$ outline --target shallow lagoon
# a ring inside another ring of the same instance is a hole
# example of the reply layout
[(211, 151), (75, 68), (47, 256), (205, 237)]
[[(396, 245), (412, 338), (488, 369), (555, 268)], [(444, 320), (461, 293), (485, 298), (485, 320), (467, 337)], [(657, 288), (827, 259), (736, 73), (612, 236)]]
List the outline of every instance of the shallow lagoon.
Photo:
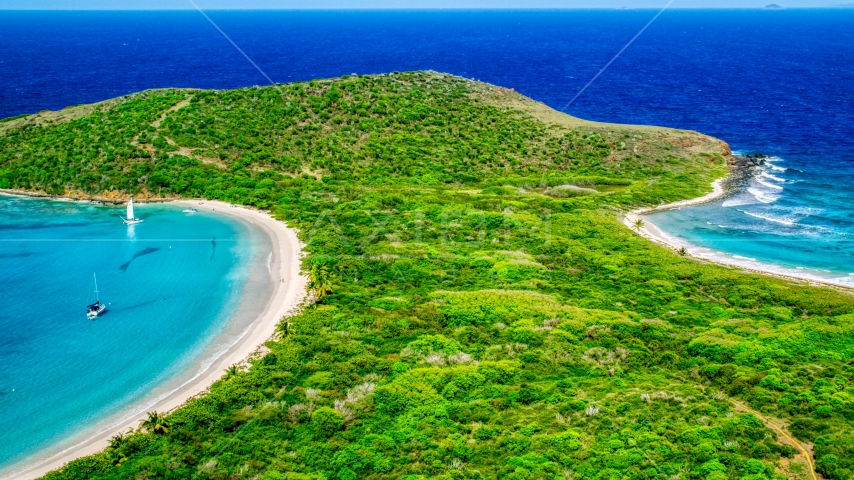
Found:
[[(267, 266), (270, 250), (268, 239), (256, 229), (234, 218), (207, 213), (184, 214), (179, 206), (164, 204), (141, 204), (134, 210), (145, 222), (132, 227), (121, 224), (122, 207), (0, 196), (0, 288), (6, 305), (0, 312), (0, 409), (0, 471), (33, 453), (50, 451), (72, 443), (81, 435), (108, 426), (133, 412), (144, 411), (148, 403), (194, 377), (239, 337), (264, 305), (265, 276), (251, 273)], [(92, 322), (85, 317), (85, 306), (92, 300), (93, 272), (97, 274), (101, 301), (109, 305), (105, 313)]]

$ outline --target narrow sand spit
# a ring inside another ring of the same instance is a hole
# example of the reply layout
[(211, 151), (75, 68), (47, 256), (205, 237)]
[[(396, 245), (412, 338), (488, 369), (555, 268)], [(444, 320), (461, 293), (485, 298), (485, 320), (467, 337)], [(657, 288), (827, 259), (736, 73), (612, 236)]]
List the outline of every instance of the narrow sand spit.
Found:
[[(636, 210), (627, 213), (623, 218), (623, 223), (629, 228), (637, 231), (642, 236), (656, 243), (678, 251), (684, 249), (685, 255), (720, 265), (731, 267), (736, 267), (747, 272), (761, 274), (798, 282), (807, 282), (813, 285), (818, 285), (847, 289), (854, 289), (854, 277), (839, 279), (827, 278), (796, 269), (784, 267), (762, 262), (752, 259), (735, 256), (694, 245), (670, 235), (660, 229), (648, 220), (647, 214), (678, 208), (707, 203), (720, 199), (728, 193), (723, 186), (724, 179), (719, 179), (712, 183), (713, 192), (698, 198), (681, 201), (656, 207)], [(635, 223), (639, 220), (643, 220), (643, 225), (639, 230), (635, 228)]]
[[(267, 305), (241, 338), (202, 373), (192, 380), (150, 406), (146, 411), (168, 412), (180, 407), (193, 397), (205, 392), (211, 384), (222, 377), (224, 371), (228, 366), (245, 361), (275, 333), (276, 326), (282, 318), (294, 312), (305, 298), (307, 281), (300, 271), (301, 245), (294, 230), (265, 213), (216, 201), (198, 201), (180, 200), (174, 204), (236, 217), (251, 223), (269, 237), (272, 248), (271, 280), (273, 292)], [(12, 473), (9, 479), (30, 479), (40, 477), (74, 459), (96, 453), (106, 448), (111, 437), (130, 428), (136, 428), (146, 415), (142, 413), (97, 433), (86, 440), (52, 456), (38, 461)]]

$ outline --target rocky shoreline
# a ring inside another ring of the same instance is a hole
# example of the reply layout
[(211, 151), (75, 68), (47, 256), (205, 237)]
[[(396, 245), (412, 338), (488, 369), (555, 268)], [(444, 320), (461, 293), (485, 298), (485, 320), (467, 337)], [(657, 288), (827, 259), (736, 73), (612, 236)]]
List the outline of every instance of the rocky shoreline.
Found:
[(798, 283), (842, 289), (847, 291), (854, 290), (853, 286), (813, 276), (802, 272), (755, 261), (748, 265), (741, 261), (731, 258), (707, 248), (699, 247), (667, 234), (661, 230), (644, 216), (651, 213), (689, 206), (694, 206), (723, 199), (745, 188), (752, 177), (757, 174), (757, 169), (764, 167), (770, 157), (762, 154), (733, 155), (728, 163), (731, 172), (725, 177), (712, 182), (713, 191), (705, 196), (660, 206), (635, 210), (627, 213), (622, 220), (624, 225), (651, 241), (674, 251), (681, 256), (685, 256), (727, 267), (735, 267), (745, 272), (764, 275)]
[[(126, 193), (113, 191), (98, 195), (93, 195), (87, 194), (81, 191), (67, 191), (62, 194), (53, 194), (42, 191), (35, 191), (0, 188), (0, 194), (37, 198), (51, 199), (61, 201), (66, 201), (83, 202), (95, 204), (107, 204), (118, 205), (126, 203), (132, 196)], [(164, 197), (156, 196), (147, 191), (143, 191), (133, 195), (137, 203), (165, 203), (188, 199), (181, 197)]]
[(757, 173), (757, 169), (760, 169), (765, 166), (767, 161), (770, 157), (763, 154), (751, 154), (743, 155), (739, 154), (732, 156), (732, 160), (727, 164), (730, 168), (730, 173), (726, 178), (723, 185), (727, 192), (726, 197), (731, 194), (746, 187), (748, 181)]

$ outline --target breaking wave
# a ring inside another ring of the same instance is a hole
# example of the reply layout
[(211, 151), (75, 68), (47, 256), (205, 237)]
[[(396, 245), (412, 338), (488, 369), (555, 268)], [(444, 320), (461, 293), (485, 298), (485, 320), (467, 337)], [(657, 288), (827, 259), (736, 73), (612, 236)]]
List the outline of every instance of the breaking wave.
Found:
[(770, 183), (762, 181), (763, 180), (756, 179), (756, 182), (760, 185), (764, 186), (764, 187), (776, 190), (782, 190), (785, 188), (784, 187)]
[(765, 178), (767, 178), (776, 182), (783, 183), (784, 183), (788, 182), (784, 179), (777, 176), (771, 174), (766, 171), (767, 172), (763, 172), (758, 176)]
[(776, 202), (780, 197), (779, 195), (775, 195), (765, 190), (759, 188), (751, 187), (746, 190), (758, 201), (766, 204)]
[(747, 211), (745, 210), (738, 210), (749, 216), (776, 223), (788, 226), (796, 225), (795, 221), (789, 218), (785, 217), (778, 217), (766, 214), (765, 215)]
[(755, 198), (749, 196), (741, 195), (739, 196), (733, 197), (726, 200), (722, 203), (722, 207), (733, 207), (747, 205), (756, 204)]

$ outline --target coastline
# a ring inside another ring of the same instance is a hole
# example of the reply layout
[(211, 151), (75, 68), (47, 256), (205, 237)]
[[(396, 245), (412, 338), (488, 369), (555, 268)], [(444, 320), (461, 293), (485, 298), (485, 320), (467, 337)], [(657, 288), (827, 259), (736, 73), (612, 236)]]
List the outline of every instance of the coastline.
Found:
[[(119, 205), (127, 202), (131, 195), (108, 192), (112, 194), (107, 196), (99, 195), (90, 195), (79, 192), (67, 192), (61, 195), (55, 194), (51, 194), (40, 191), (17, 190), (4, 188), (0, 188), (0, 194), (20, 197), (37, 198), (56, 201), (64, 201), (103, 204)], [(137, 194), (136, 199), (143, 202), (150, 203), (170, 203), (184, 201), (180, 198), (172, 197), (167, 197), (163, 198), (153, 195), (146, 191)]]
[[(251, 224), (269, 239), (271, 247), (270, 279), (273, 288), (268, 301), (260, 313), (237, 341), (192, 379), (160, 398), (144, 410), (148, 411), (169, 412), (181, 407), (188, 401), (205, 392), (212, 384), (223, 376), (223, 371), (230, 365), (244, 363), (255, 355), (274, 334), (280, 319), (294, 313), (306, 296), (307, 279), (300, 273), (301, 244), (294, 230), (263, 212), (217, 201), (183, 200), (173, 201), (169, 203), (230, 216)], [(123, 420), (99, 431), (83, 441), (45, 458), (40, 458), (31, 463), (24, 462), (9, 472), (8, 479), (27, 479), (38, 478), (78, 458), (99, 452), (106, 448), (111, 437), (130, 428), (136, 428), (145, 416), (145, 411), (135, 415), (127, 415)], [(20, 193), (4, 191), (3, 194), (15, 195)]]
[[(707, 248), (698, 246), (668, 234), (648, 220), (647, 215), (672, 209), (697, 205), (713, 202), (730, 194), (724, 186), (724, 182), (730, 177), (723, 177), (712, 182), (713, 191), (703, 196), (656, 207), (633, 210), (625, 214), (622, 219), (623, 224), (643, 237), (655, 243), (678, 252), (684, 249), (685, 256), (727, 267), (737, 268), (747, 273), (758, 274), (800, 283), (807, 283), (813, 286), (824, 286), (841, 289), (848, 291), (854, 290), (854, 284), (846, 284), (837, 282), (791, 268), (780, 266), (745, 258), (739, 258)], [(636, 230), (634, 225), (637, 220), (643, 220), (643, 226)]]

